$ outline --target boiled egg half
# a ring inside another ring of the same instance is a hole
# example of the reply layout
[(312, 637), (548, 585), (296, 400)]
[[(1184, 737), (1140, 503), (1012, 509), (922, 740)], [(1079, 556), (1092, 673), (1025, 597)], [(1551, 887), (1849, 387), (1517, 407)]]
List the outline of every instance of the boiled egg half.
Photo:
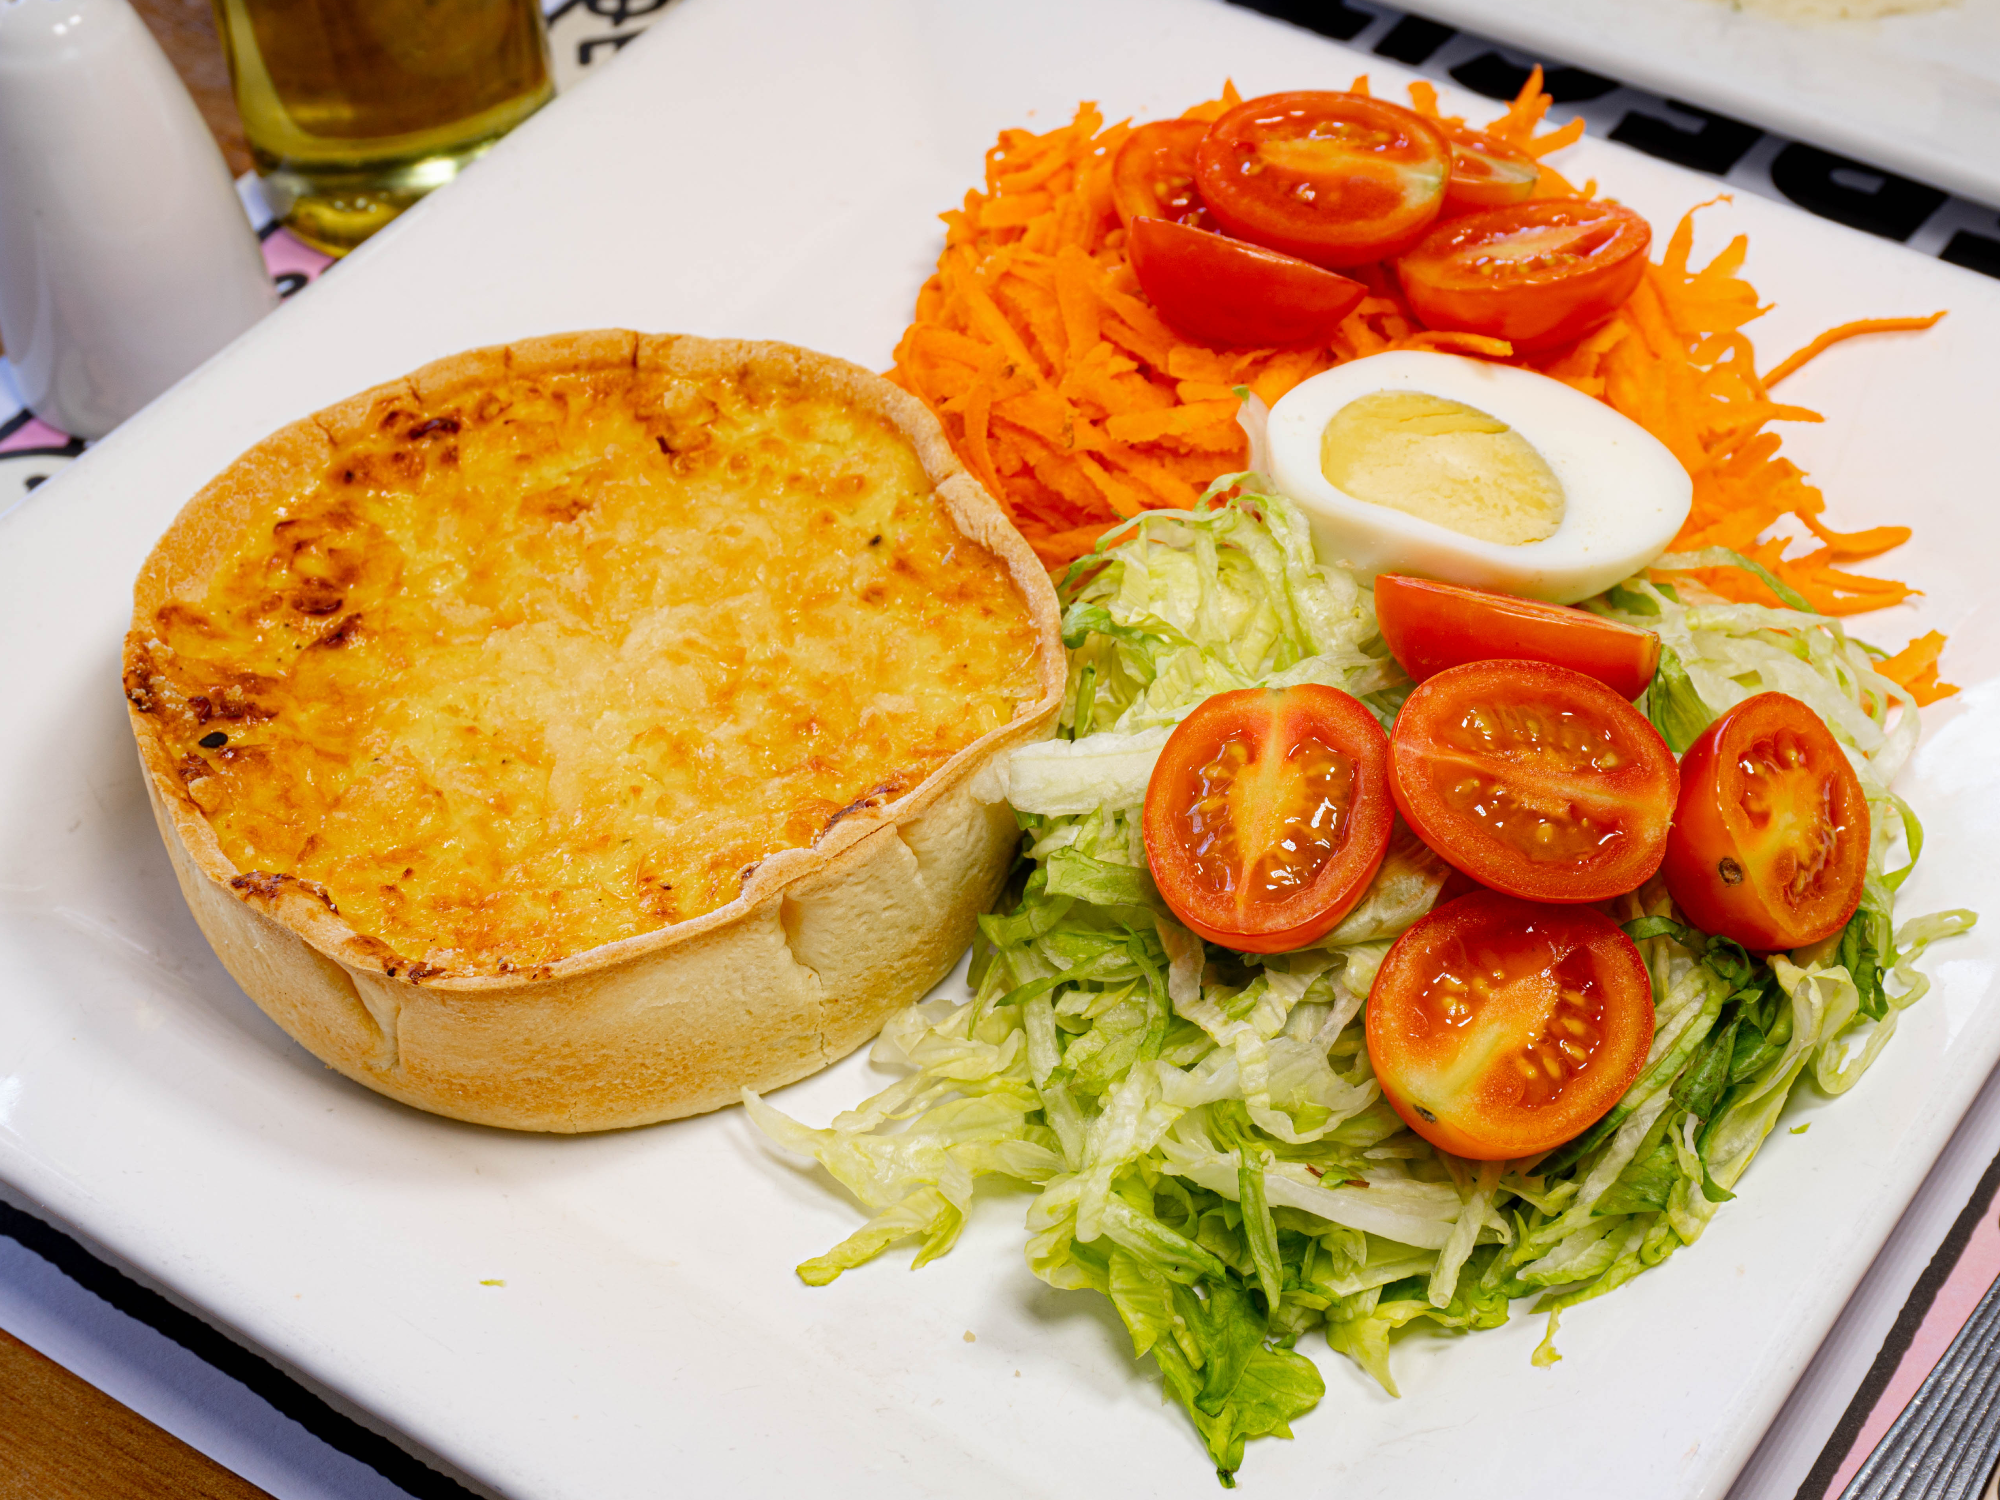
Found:
[(1690, 512), (1692, 480), (1670, 451), (1643, 428), (1604, 404), (1550, 377), (1504, 365), (1433, 352), (1397, 351), (1355, 360), (1302, 382), (1279, 401), (1268, 416), (1269, 460), (1278, 489), (1302, 508), (1322, 561), (1343, 561), (1367, 575), (1393, 570), (1560, 603), (1584, 599), (1639, 571), (1664, 552)]

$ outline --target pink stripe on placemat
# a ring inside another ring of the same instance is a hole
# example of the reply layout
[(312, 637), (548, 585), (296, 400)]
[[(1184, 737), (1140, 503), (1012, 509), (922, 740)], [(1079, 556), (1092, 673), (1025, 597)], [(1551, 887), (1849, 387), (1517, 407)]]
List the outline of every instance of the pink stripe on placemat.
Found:
[(2000, 1218), (1989, 1212), (1981, 1216), (1955, 1266), (1941, 1285), (1924, 1320), (1824, 1493), (1835, 1497), (1842, 1492), (1938, 1362), (1987, 1291), (2000, 1276)]
[(306, 282), (314, 280), (333, 262), (333, 258), (304, 244), (280, 227), (266, 235), (262, 242), (263, 255), (266, 266), (275, 279), (282, 280), (286, 275), (295, 273)]
[(0, 454), (29, 449), (65, 448), (73, 441), (68, 434), (62, 432), (37, 418), (30, 419), (0, 440)]

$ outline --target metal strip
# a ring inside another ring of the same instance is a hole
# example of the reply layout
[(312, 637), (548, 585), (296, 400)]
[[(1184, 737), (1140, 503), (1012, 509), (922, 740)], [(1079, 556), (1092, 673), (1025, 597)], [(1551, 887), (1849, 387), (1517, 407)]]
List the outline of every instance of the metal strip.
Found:
[(1994, 1282), (1946, 1352), (1842, 1494), (1841, 1500), (1970, 1500), (1983, 1494), (1990, 1500), (1995, 1495), (1996, 1463), (2000, 1463), (2000, 1281)]

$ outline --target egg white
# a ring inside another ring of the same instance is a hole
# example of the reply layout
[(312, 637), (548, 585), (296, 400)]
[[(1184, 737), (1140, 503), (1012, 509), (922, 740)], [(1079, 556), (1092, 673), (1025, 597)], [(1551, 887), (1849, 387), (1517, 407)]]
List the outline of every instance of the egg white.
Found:
[[(1268, 416), (1270, 477), (1307, 517), (1320, 560), (1344, 562), (1364, 574), (1403, 572), (1565, 604), (1586, 598), (1639, 571), (1664, 552), (1690, 512), (1692, 481), (1672, 452), (1641, 427), (1601, 402), (1547, 376), (1499, 364), (1426, 351), (1398, 351), (1355, 360), (1304, 381), (1281, 399)], [(1321, 466), (1321, 439), (1326, 425), (1346, 404), (1369, 393), (1416, 391), (1463, 403), (1506, 423), (1541, 454), (1565, 492), (1565, 511), (1556, 532), (1540, 541), (1511, 545), (1480, 540), (1411, 514), (1353, 498), (1326, 479)]]

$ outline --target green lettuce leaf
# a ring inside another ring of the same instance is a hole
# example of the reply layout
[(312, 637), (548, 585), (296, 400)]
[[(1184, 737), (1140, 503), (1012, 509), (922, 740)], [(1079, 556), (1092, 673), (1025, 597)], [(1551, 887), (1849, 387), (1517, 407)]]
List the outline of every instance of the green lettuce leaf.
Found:
[(1645, 707), (1648, 717), (1675, 755), (1683, 754), (1717, 716), (1701, 698), (1675, 650), (1663, 646), (1658, 667), (1645, 695)]

